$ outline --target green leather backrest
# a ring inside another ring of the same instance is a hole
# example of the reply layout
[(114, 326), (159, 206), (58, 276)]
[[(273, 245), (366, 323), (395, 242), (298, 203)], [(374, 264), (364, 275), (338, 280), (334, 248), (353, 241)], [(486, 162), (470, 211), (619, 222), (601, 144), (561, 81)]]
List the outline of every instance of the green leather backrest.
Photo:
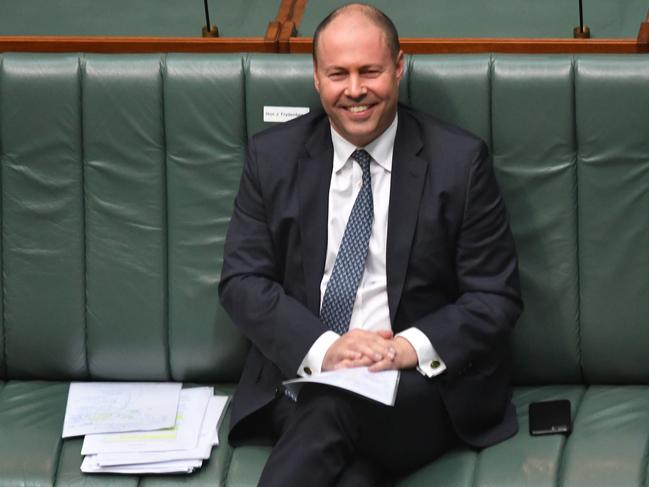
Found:
[(489, 143), (491, 142), (491, 92), (490, 88), (491, 62), (490, 55), (442, 56), (433, 56), (425, 55), (411, 58), (410, 67), (410, 80), (407, 85), (411, 104), (444, 120), (450, 121), (476, 134)]
[(246, 344), (216, 302), (223, 239), (239, 177), (246, 138), (243, 111), (243, 68), (241, 56), (54, 56), (4, 55), (0, 77), (0, 128), (2, 176), (3, 278), (2, 374), (12, 378), (110, 378), (114, 379), (237, 380)]
[(582, 357), (586, 379), (591, 382), (647, 382), (649, 374), (649, 89), (649, 56), (604, 56), (581, 58), (576, 64), (576, 137), (579, 142), (578, 161), (578, 193), (580, 306)]
[(573, 382), (579, 380), (578, 268), (577, 263), (578, 240), (577, 219), (575, 204), (578, 192), (576, 184), (576, 152), (572, 57), (543, 57), (533, 58), (500, 57), (494, 60), (492, 70), (492, 124), (494, 161), (510, 214), (520, 260), (521, 283), (526, 308), (517, 326), (515, 337), (515, 377), (522, 382)]
[(250, 55), (246, 63), (245, 79), (246, 95), (246, 111), (247, 131), (249, 136), (274, 124), (263, 120), (266, 107), (306, 107), (312, 109), (320, 106), (319, 98), (313, 87), (313, 66), (309, 56), (299, 56), (283, 54), (269, 56), (263, 55)]
[[(0, 151), (2, 195), (0, 377), (148, 379), (236, 381), (247, 345), (218, 304), (217, 288), (224, 235), (238, 183), (247, 138), (270, 123), (263, 122), (264, 106), (317, 106), (309, 56), (237, 55), (100, 56), (7, 54), (0, 57)], [(400, 99), (473, 131), (488, 141), (510, 216), (519, 254), (525, 310), (513, 335), (516, 383), (649, 382), (649, 280), (645, 275), (649, 266), (649, 56), (551, 56), (460, 55), (409, 57)]]
[(17, 57), (6, 55), (3, 60), (0, 87), (0, 136), (2, 147), (1, 173), (2, 187), (2, 247), (4, 363), (8, 377), (32, 376), (53, 377), (65, 376), (84, 377), (86, 364), (84, 328), (84, 247), (83, 232), (84, 218), (81, 133), (80, 72), (77, 56), (51, 56), (25, 55)]
[(167, 194), (169, 317), (170, 366), (173, 377), (182, 380), (209, 381), (217, 371), (220, 378), (237, 378), (244, 359), (246, 346), (218, 302), (217, 291), (224, 239), (239, 181), (247, 139), (245, 126), (243, 64), (241, 56), (201, 56), (169, 55), (166, 60), (165, 119), (167, 162)]

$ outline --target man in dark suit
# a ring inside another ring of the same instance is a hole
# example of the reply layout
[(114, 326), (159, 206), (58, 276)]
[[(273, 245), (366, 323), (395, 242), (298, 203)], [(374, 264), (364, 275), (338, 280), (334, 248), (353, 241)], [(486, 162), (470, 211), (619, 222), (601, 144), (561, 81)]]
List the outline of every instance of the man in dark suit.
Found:
[[(471, 134), (398, 104), (398, 88), (405, 67), (394, 24), (376, 8), (354, 3), (336, 10), (320, 24), (314, 36), (314, 80), (324, 109), (260, 133), (251, 139), (226, 243), (220, 294), (224, 307), (252, 344), (233, 402), (230, 441), (236, 445), (264, 434), (275, 442), (259, 485), (378, 485), (385, 480), (380, 470), (399, 473), (425, 464), (460, 442), (476, 447), (488, 446), (515, 434), (517, 425), (509, 387), (510, 367), (509, 336), (521, 309), (516, 257), (505, 208), (484, 143)], [(394, 408), (323, 386), (305, 386), (296, 403), (283, 394), (282, 381), (327, 370), (363, 366), (371, 371), (402, 370)]]

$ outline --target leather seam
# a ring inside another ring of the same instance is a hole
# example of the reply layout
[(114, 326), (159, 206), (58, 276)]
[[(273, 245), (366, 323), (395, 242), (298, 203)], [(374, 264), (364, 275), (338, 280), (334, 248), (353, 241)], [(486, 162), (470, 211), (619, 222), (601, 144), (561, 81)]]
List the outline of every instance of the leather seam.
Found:
[(58, 439), (55, 457), (57, 461), (56, 462), (54, 468), (52, 482), (52, 486), (55, 487), (57, 486), (58, 473), (60, 468), (61, 460), (62, 453), (64, 440), (61, 438)]
[(414, 59), (412, 56), (408, 56), (404, 75), (407, 75), (406, 82), (406, 91), (407, 99), (406, 101), (409, 106), (411, 105), (412, 77), (412, 73), (413, 69)]
[(494, 119), (493, 98), (494, 100), (493, 92), (494, 80), (493, 82), (495, 67), (495, 61), (494, 57), (492, 53), (489, 54), (488, 75), (487, 79), (488, 85), (488, 94), (489, 98), (488, 102), (489, 112), (489, 150), (491, 154), (492, 159), (495, 159), (494, 152), (495, 154), (494, 141), (494, 131), (493, 127), (494, 123)]
[(242, 106), (241, 106), (243, 117), (243, 139), (242, 141), (244, 149), (244, 158), (245, 156), (245, 148), (248, 144), (249, 138), (249, 132), (247, 112), (247, 81), (246, 70), (249, 69), (250, 63), (250, 53), (241, 56), (240, 62), (241, 70), (241, 90)]
[(232, 459), (234, 454), (234, 447), (231, 447), (228, 456), (227, 454), (226, 460), (224, 463), (224, 468), (225, 474), (223, 478), (223, 487), (227, 487), (229, 479), (230, 472), (230, 468), (232, 463)]
[(581, 277), (580, 230), (579, 203), (580, 194), (579, 187), (579, 156), (580, 152), (577, 125), (578, 122), (577, 117), (577, 60), (576, 56), (572, 56), (571, 68), (573, 97), (573, 105), (572, 109), (573, 117), (573, 126), (575, 146), (575, 166), (574, 177), (575, 193), (574, 197), (576, 238), (575, 237), (576, 260), (576, 280), (577, 284), (576, 303), (576, 320), (577, 324), (576, 333), (578, 366), (581, 382), (585, 383), (585, 374), (583, 362), (582, 347), (582, 334), (581, 311), (582, 296)]
[(648, 478), (647, 468), (649, 468), (649, 437), (645, 440), (645, 444), (642, 457), (641, 464), (642, 466), (640, 470), (640, 481), (639, 483), (640, 487), (647, 487), (647, 476)]
[[(562, 485), (562, 481), (564, 473), (565, 461), (565, 453), (568, 441), (570, 440), (570, 436), (567, 436), (563, 441), (560, 448), (559, 457), (556, 476), (554, 483), (554, 487), (559, 487)], [(585, 396), (589, 388), (585, 387), (583, 393), (581, 394), (575, 407), (575, 412), (572, 421), (573, 430), (576, 423), (576, 420), (583, 402)]]
[(167, 73), (167, 54), (163, 54), (160, 59), (160, 83), (161, 123), (163, 156), (162, 161), (163, 166), (162, 175), (163, 180), (162, 187), (162, 197), (164, 238), (162, 239), (164, 247), (163, 255), (165, 256), (163, 267), (164, 278), (163, 276), (165, 307), (164, 325), (166, 328), (166, 357), (167, 377), (175, 380), (172, 369), (171, 350), (171, 336), (172, 332), (170, 322), (170, 290), (169, 279), (170, 275), (169, 234), (169, 210), (168, 187), (168, 153), (167, 140), (166, 107), (165, 100)]
[(482, 453), (478, 451), (478, 452), (475, 453), (473, 465), (473, 469), (470, 480), (469, 485), (473, 487), (477, 487), (478, 475), (478, 471)]
[[(3, 179), (1, 176), (2, 172), (0, 170), (0, 188), (2, 191), (0, 198), (0, 242), (1, 246), (0, 257), (0, 268), (2, 271), (2, 285), (1, 290), (2, 296), (0, 297), (2, 304), (2, 314), (1, 312), (2, 323), (0, 327), (0, 337), (2, 341), (3, 362), (1, 371), (4, 378), (8, 378), (7, 342), (6, 323), (6, 292), (4, 276), (5, 251), (4, 218), (4, 196)], [(0, 56), (0, 94), (2, 93), (2, 76), (4, 64), (5, 56)], [(3, 159), (3, 145), (0, 137), (0, 163)], [(0, 126), (0, 136), (3, 133)], [(0, 102), (2, 98), (0, 95)]]
[(80, 156), (81, 192), (81, 209), (82, 213), (81, 218), (82, 231), (81, 232), (83, 240), (82, 247), (83, 283), (82, 287), (83, 291), (84, 342), (84, 351), (85, 369), (86, 377), (90, 377), (90, 371), (88, 339), (89, 332), (88, 321), (88, 264), (87, 241), (87, 225), (86, 174), (86, 166), (83, 107), (84, 95), (83, 88), (84, 86), (85, 58), (82, 53), (78, 58), (79, 102)]
[(640, 478), (639, 487), (647, 487), (648, 472), (647, 470), (649, 467), (649, 434), (645, 440), (642, 458), (641, 461)]

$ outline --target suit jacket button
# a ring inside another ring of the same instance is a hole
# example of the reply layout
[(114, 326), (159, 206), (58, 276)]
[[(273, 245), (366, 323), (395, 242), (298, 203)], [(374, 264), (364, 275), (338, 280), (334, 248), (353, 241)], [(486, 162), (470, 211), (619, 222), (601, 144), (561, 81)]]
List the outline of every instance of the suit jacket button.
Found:
[(431, 368), (436, 369), (440, 367), (441, 363), (439, 361), (435, 360), (430, 363)]
[(312, 374), (312, 370), (308, 367), (304, 367), (303, 370), (306, 375), (310, 375)]

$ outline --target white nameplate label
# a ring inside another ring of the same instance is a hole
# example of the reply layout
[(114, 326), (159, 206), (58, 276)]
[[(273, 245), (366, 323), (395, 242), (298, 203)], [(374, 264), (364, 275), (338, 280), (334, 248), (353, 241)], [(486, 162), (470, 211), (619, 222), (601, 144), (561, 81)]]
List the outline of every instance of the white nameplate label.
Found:
[(277, 123), (286, 122), (305, 114), (309, 113), (310, 109), (309, 107), (297, 107), (275, 106), (264, 106), (263, 121), (266, 122), (273, 122)]

